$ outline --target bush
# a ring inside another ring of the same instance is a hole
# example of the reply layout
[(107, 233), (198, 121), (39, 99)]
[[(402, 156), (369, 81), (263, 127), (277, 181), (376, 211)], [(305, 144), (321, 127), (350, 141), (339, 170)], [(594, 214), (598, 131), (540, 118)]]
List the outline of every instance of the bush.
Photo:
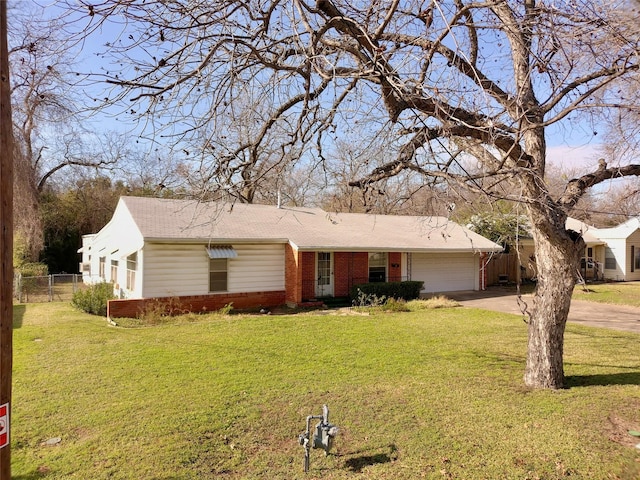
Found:
[(216, 315), (227, 316), (233, 311), (233, 304), (229, 303), (217, 310), (208, 311), (204, 309), (201, 311), (192, 311), (190, 306), (182, 303), (177, 297), (168, 297), (166, 298), (156, 298), (144, 303), (144, 307), (139, 310), (135, 318), (118, 318), (116, 324), (121, 327), (130, 328), (145, 327), (161, 325), (175, 325), (200, 321)]
[(71, 304), (81, 310), (93, 315), (106, 316), (107, 314), (107, 305), (108, 301), (115, 298), (113, 291), (113, 283), (98, 283), (77, 291), (73, 295)]
[(33, 277), (48, 276), (48, 268), (46, 264), (42, 263), (33, 263), (27, 262), (15, 267), (15, 271), (24, 277)]
[(352, 300), (357, 301), (362, 295), (388, 299), (390, 298), (408, 300), (419, 298), (420, 292), (425, 282), (419, 281), (403, 281), (401, 282), (385, 282), (369, 283), (354, 285), (350, 291), (350, 296)]
[(428, 309), (447, 308), (459, 307), (461, 305), (459, 303), (442, 295), (438, 295), (427, 299), (419, 299), (410, 301), (407, 306), (410, 311), (416, 311)]
[(382, 307), (384, 311), (389, 312), (406, 312), (410, 311), (407, 304), (407, 301), (401, 299), (389, 298)]
[(356, 297), (352, 301), (353, 306), (358, 307), (378, 307), (384, 304), (387, 300), (387, 296), (380, 296), (380, 297), (375, 294), (367, 294), (358, 288)]
[(397, 299), (393, 297), (380, 296), (380, 297), (375, 294), (367, 294), (358, 288), (358, 297), (352, 301), (353, 306), (357, 309), (361, 308), (364, 309), (376, 310), (386, 312), (405, 312), (410, 311), (407, 305), (407, 301), (403, 299)]

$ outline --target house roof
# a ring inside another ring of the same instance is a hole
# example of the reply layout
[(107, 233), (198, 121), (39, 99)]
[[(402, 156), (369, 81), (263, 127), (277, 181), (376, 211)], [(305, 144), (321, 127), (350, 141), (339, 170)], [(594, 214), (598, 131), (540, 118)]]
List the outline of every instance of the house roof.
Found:
[(368, 251), (439, 251), (460, 252), (465, 251), (486, 252), (503, 250), (501, 246), (443, 217), (435, 216), (401, 216), (346, 213), (330, 213), (318, 208), (282, 207), (263, 205), (133, 197), (121, 197), (120, 202), (128, 211), (146, 241), (163, 242), (246, 243), (252, 242), (291, 243), (301, 250)]
[(608, 239), (624, 239), (628, 237), (639, 229), (640, 229), (640, 218), (634, 217), (614, 227), (608, 228), (597, 229), (597, 233), (598, 237)]
[(584, 240), (587, 244), (603, 244), (604, 242), (599, 238), (598, 233), (598, 229), (579, 220), (569, 217), (565, 223), (566, 228), (581, 233)]

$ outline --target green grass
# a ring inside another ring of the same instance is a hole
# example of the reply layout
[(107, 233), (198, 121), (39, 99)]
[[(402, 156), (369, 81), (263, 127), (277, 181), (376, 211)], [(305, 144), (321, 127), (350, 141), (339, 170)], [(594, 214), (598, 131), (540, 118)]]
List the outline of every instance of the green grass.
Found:
[[(51, 479), (418, 479), (637, 479), (640, 474), (640, 451), (632, 447), (637, 441), (627, 430), (640, 430), (640, 335), (568, 325), (564, 358), (570, 389), (559, 391), (531, 391), (522, 386), (527, 327), (518, 317), (479, 310), (456, 308), (375, 314), (317, 314), (245, 316), (204, 316), (184, 322), (137, 328), (111, 327), (105, 320), (77, 312), (65, 303), (19, 305), (15, 307), (12, 440), (12, 473), (16, 480)], [(319, 415), (325, 402), (330, 408), (330, 420), (341, 428), (332, 454), (327, 457), (320, 451), (312, 450), (310, 473), (302, 473), (303, 450), (296, 437), (304, 430), (306, 415)], [(46, 447), (42, 442), (60, 436), (60, 444)]]
[(573, 297), (574, 299), (592, 301), (602, 303), (626, 305), (640, 307), (640, 282), (616, 282), (614, 283), (588, 284), (584, 287), (579, 285), (575, 286)]

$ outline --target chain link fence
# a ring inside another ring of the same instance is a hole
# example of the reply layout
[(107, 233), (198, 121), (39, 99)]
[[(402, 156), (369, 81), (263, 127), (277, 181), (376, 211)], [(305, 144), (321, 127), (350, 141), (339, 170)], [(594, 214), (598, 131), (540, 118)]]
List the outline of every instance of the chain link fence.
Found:
[(79, 289), (85, 288), (81, 274), (55, 274), (46, 276), (29, 276), (15, 275), (13, 285), (13, 294), (18, 303), (30, 303), (60, 301), (70, 301), (74, 293)]

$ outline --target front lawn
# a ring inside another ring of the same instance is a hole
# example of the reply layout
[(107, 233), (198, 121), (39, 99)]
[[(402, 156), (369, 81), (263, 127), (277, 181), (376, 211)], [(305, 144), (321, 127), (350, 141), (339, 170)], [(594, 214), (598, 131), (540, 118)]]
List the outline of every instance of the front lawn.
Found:
[[(204, 316), (185, 322), (138, 328), (111, 327), (105, 320), (78, 312), (63, 302), (15, 306), (12, 442), (12, 472), (15, 479), (331, 479), (363, 478), (370, 479), (636, 479), (640, 474), (640, 451), (632, 446), (640, 441), (627, 433), (640, 428), (640, 335), (569, 325), (566, 336), (565, 357), (569, 389), (561, 391), (531, 391), (522, 386), (527, 329), (520, 317), (472, 309), (452, 308), (388, 314), (318, 314), (243, 316)], [(327, 457), (320, 451), (312, 450), (310, 473), (302, 473), (303, 449), (297, 442), (307, 415), (319, 415), (325, 402), (330, 408), (330, 420), (340, 427), (333, 454)]]
[(573, 299), (585, 300), (603, 303), (626, 305), (640, 307), (640, 282), (614, 282), (610, 283), (577, 285), (574, 290)]

